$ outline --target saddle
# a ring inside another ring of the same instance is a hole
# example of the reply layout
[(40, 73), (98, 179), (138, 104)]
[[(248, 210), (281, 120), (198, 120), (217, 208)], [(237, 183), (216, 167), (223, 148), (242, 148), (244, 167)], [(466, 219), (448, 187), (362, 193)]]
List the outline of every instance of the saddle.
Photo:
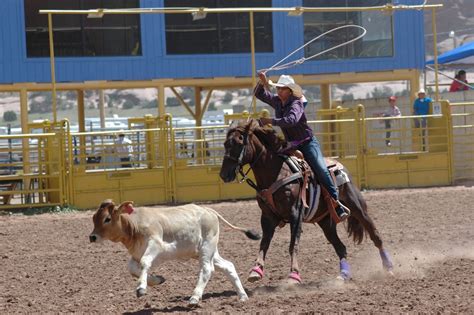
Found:
[[(309, 164), (305, 161), (302, 153), (298, 150), (287, 151), (285, 155), (280, 155), (291, 170), (292, 174), (284, 178), (279, 179), (268, 188), (257, 192), (257, 196), (269, 206), (272, 211), (276, 213), (276, 208), (273, 198), (273, 194), (280, 188), (292, 182), (298, 180), (301, 188), (299, 193), (300, 207), (303, 212), (303, 221), (308, 222), (317, 223), (329, 213), (335, 222), (339, 224), (340, 220), (334, 209), (337, 205), (336, 201), (332, 198), (325, 188), (320, 185), (312, 174)], [(325, 158), (325, 162), (334, 182), (337, 187), (345, 183), (349, 182), (349, 178), (343, 170), (343, 165), (336, 160)], [(317, 218), (315, 218), (321, 193), (323, 194), (324, 199), (329, 211), (326, 211)], [(279, 226), (284, 226), (286, 222), (282, 222)]]

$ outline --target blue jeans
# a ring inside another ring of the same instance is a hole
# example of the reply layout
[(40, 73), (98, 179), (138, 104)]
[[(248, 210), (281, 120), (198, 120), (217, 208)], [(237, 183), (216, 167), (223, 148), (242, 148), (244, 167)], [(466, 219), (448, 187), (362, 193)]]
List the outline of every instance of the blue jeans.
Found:
[(313, 136), (310, 141), (297, 147), (303, 154), (305, 159), (308, 163), (312, 169), (317, 179), (324, 187), (335, 200), (338, 200), (338, 194), (337, 189), (329, 172), (326, 165), (323, 154), (322, 154), (318, 140)]

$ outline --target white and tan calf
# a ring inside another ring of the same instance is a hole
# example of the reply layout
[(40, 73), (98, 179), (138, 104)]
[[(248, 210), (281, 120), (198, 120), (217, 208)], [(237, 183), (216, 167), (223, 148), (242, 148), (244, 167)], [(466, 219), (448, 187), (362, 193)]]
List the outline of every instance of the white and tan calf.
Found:
[(233, 229), (243, 232), (251, 239), (260, 239), (259, 235), (252, 231), (233, 226), (214, 210), (209, 208), (193, 204), (174, 207), (156, 208), (133, 208), (133, 202), (124, 202), (117, 208), (112, 200), (105, 200), (93, 216), (94, 229), (89, 237), (91, 242), (98, 242), (105, 240), (123, 243), (131, 256), (128, 265), (128, 269), (133, 276), (138, 277), (137, 297), (143, 296), (146, 292), (147, 285), (154, 285), (163, 283), (165, 279), (161, 276), (149, 275), (149, 269), (154, 265), (158, 265), (169, 260), (194, 258), (200, 261), (200, 269), (197, 284), (189, 301), (190, 304), (198, 304), (214, 269), (214, 266), (223, 271), (235, 288), (241, 301), (246, 301), (248, 297), (241, 283), (233, 263), (224, 259), (219, 255), (217, 246), (219, 239), (219, 218)]

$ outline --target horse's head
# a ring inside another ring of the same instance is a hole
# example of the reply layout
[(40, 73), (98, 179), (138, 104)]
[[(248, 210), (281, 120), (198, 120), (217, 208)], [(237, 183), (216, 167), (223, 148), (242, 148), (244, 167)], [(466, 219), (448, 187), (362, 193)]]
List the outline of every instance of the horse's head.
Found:
[(239, 123), (236, 127), (231, 127), (227, 133), (226, 139), (224, 143), (225, 153), (220, 172), (220, 176), (224, 182), (230, 182), (235, 180), (237, 172), (241, 169), (242, 166), (250, 162), (253, 156), (254, 150), (250, 149), (249, 142), (254, 130), (259, 127), (257, 121), (253, 120), (245, 124)]

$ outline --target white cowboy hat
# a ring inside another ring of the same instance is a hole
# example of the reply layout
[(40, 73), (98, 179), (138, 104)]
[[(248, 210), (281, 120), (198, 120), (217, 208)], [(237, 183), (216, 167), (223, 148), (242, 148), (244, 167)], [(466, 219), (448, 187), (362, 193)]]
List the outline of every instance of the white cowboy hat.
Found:
[(281, 75), (277, 83), (273, 83), (270, 79), (268, 83), (272, 86), (277, 87), (287, 87), (292, 90), (294, 96), (298, 98), (300, 98), (303, 96), (303, 92), (301, 87), (297, 84), (295, 82), (293, 78), (289, 75)]
[(417, 94), (426, 94), (426, 91), (424, 89), (420, 89)]

